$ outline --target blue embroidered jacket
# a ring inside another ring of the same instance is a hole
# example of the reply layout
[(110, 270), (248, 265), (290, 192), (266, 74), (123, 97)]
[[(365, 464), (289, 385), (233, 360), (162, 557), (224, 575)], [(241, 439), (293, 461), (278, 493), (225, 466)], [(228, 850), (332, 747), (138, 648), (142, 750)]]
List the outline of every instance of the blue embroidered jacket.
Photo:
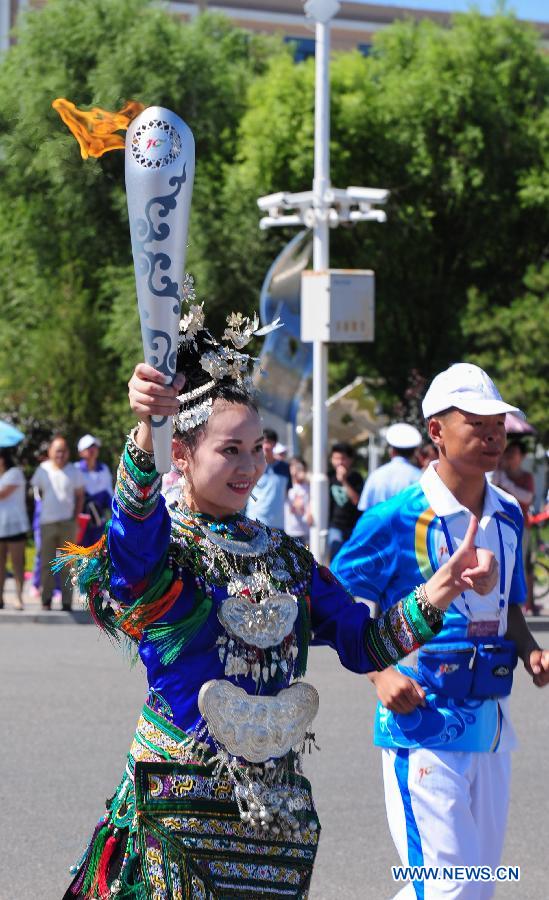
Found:
[[(178, 540), (172, 533), (172, 522), (159, 488), (160, 477), (153, 472), (142, 479), (121, 464), (112, 509), (113, 513), (108, 535), (110, 591), (126, 608), (153, 586), (166, 569), (170, 540)], [(147, 670), (149, 687), (169, 705), (175, 724), (185, 731), (192, 730), (200, 718), (197, 701), (199, 691), (204, 682), (210, 679), (226, 678), (217, 640), (224, 632), (218, 618), (219, 606), (227, 596), (227, 588), (211, 585), (212, 601), (209, 615), (193, 638), (184, 645), (176, 659), (164, 665), (146, 627), (139, 639), (138, 653)], [(355, 602), (328, 570), (318, 567), (310, 556), (309, 571), (291, 573), (300, 583), (289, 584), (290, 592), (303, 595), (305, 590), (310, 599), (310, 626), (312, 630), (312, 644), (332, 646), (337, 652), (344, 667), (362, 674), (376, 668), (365, 647), (365, 634), (370, 624), (368, 608)], [(205, 589), (204, 579), (185, 569), (181, 572), (183, 586), (175, 602), (161, 617), (163, 623), (175, 623), (193, 610), (197, 593)], [(259, 693), (276, 693), (290, 682), (289, 673), (284, 680), (272, 679), (259, 684)], [(250, 675), (228, 678), (250, 693), (256, 693), (256, 684)]]

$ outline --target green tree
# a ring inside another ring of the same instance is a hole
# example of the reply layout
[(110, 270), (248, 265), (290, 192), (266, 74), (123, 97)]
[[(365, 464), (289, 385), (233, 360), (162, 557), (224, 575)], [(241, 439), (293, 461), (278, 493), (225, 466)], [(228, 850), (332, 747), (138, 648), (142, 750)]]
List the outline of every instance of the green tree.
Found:
[[(95, 430), (116, 448), (127, 423), (123, 386), (141, 352), (120, 152), (83, 163), (76, 145), (49, 104), (62, 95), (84, 107), (95, 105), (116, 109), (129, 99), (171, 107), (189, 123), (197, 140), (197, 165), (187, 263), (215, 326), (229, 309), (256, 309), (261, 282), (274, 256), (294, 232), (259, 232), (256, 197), (274, 190), (305, 190), (312, 181), (314, 122), (314, 68), (311, 61), (295, 65), (287, 48), (232, 27), (225, 19), (207, 14), (184, 25), (150, 0), (50, 0), (44, 8), (24, 15), (16, 43), (0, 63), (0, 209), (10, 237), (0, 245), (0, 301), (4, 318), (0, 332), (0, 384), (3, 412), (18, 410), (23, 420), (55, 421), (73, 437), (83, 428)], [(379, 35), (370, 58), (353, 53), (335, 55), (332, 66), (332, 180), (335, 185), (368, 184), (391, 189), (387, 225), (364, 225), (332, 232), (332, 266), (375, 268), (377, 280), (376, 343), (366, 346), (357, 367), (357, 347), (334, 346), (331, 390), (358, 374), (384, 379), (387, 401), (404, 395), (412, 369), (425, 376), (474, 351), (500, 372), (505, 353), (513, 363), (512, 335), (500, 335), (499, 346), (488, 340), (491, 321), (527, 328), (521, 308), (533, 308), (531, 279), (543, 277), (547, 245), (549, 134), (549, 59), (540, 52), (535, 32), (509, 15), (488, 19), (474, 13), (456, 17), (450, 30), (427, 23), (399, 22)], [(527, 382), (521, 405), (528, 411), (538, 401)], [(543, 361), (539, 353), (532, 356), (533, 378)]]
[(73, 437), (83, 429), (97, 431), (118, 447), (127, 421), (124, 384), (141, 353), (124, 186), (124, 157), (120, 152), (83, 163), (76, 143), (50, 105), (54, 97), (65, 96), (85, 108), (94, 105), (116, 110), (128, 99), (170, 107), (188, 121), (196, 137), (198, 165), (192, 212), (189, 266), (200, 271), (200, 258), (208, 245), (207, 222), (236, 149), (237, 126), (246, 107), (246, 87), (255, 74), (261, 72), (277, 44), (234, 28), (225, 18), (205, 15), (186, 25), (149, 0), (52, 0), (43, 8), (23, 15), (16, 42), (0, 64), (0, 211), (10, 237), (0, 247), (0, 301), (4, 317), (0, 334), (0, 385), (3, 412), (17, 411), (21, 420), (41, 419), (56, 422)]
[[(382, 375), (391, 395), (403, 397), (412, 369), (426, 377), (468, 354), (472, 348), (461, 324), (472, 288), (482, 293), (490, 310), (502, 310), (519, 301), (527, 268), (540, 265), (547, 247), (548, 192), (546, 134), (549, 59), (540, 52), (536, 33), (512, 16), (498, 15), (489, 19), (473, 13), (455, 17), (452, 29), (443, 29), (428, 21), (395, 23), (376, 38), (372, 55), (365, 59), (357, 53), (336, 55), (332, 64), (332, 182), (337, 185), (368, 184), (391, 189), (386, 225), (359, 225), (351, 230), (341, 228), (331, 234), (331, 265), (375, 269), (377, 282), (377, 323), (375, 344), (365, 346), (359, 374)], [(224, 188), (230, 215), (241, 222), (240, 233), (221, 246), (217, 264), (221, 273), (230, 262), (250, 286), (258, 282), (269, 260), (289, 234), (260, 236), (255, 229), (254, 197), (280, 189), (301, 190), (311, 185), (313, 156), (313, 62), (293, 66), (287, 58), (270, 62), (267, 73), (251, 84), (248, 110), (241, 123), (240, 158)], [(358, 372), (355, 345), (332, 348), (333, 389)]]
[(530, 267), (524, 281), (527, 290), (507, 306), (495, 309), (486, 296), (475, 291), (471, 293), (463, 324), (464, 333), (472, 350), (469, 358), (490, 371), (504, 397), (525, 411), (529, 422), (536, 427), (540, 441), (546, 445), (549, 441), (549, 425), (547, 417), (547, 400), (549, 380), (549, 262), (540, 268)]

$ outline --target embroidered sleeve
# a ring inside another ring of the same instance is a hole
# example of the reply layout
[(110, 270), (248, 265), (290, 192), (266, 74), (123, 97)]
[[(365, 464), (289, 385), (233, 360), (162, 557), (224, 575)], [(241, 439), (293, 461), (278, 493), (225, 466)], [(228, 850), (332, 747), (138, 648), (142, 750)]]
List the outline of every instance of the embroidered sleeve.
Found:
[(70, 567), (70, 576), (78, 586), (96, 623), (115, 638), (122, 632), (134, 640), (140, 640), (145, 627), (164, 615), (173, 605), (182, 590), (182, 582), (170, 564), (169, 551), (171, 522), (160, 493), (161, 477), (155, 469), (143, 470), (130, 455), (126, 446), (120, 462), (115, 492), (112, 503), (112, 516), (100, 541), (92, 547), (84, 548), (71, 544), (66, 545), (56, 561), (55, 568)]
[(142, 471), (131, 458), (126, 445), (119, 465), (115, 490), (115, 497), (120, 508), (128, 515), (135, 519), (143, 520), (149, 517), (157, 505), (161, 486), (161, 476), (154, 468), (150, 471)]
[(443, 620), (432, 624), (427, 623), (426, 617), (419, 605), (414, 591), (389, 609), (386, 613), (371, 622), (365, 634), (365, 644), (366, 650), (373, 663), (375, 669), (380, 670), (396, 663), (401, 659), (427, 642), (442, 629)]

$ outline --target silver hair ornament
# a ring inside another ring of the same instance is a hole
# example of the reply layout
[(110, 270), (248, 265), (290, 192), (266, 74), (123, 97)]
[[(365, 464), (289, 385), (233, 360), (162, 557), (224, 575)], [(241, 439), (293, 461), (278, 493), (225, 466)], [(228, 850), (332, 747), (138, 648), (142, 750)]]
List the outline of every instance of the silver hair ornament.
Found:
[(190, 431), (207, 421), (212, 412), (213, 404), (213, 399), (210, 397), (190, 409), (180, 411), (174, 418), (176, 429), (182, 432)]

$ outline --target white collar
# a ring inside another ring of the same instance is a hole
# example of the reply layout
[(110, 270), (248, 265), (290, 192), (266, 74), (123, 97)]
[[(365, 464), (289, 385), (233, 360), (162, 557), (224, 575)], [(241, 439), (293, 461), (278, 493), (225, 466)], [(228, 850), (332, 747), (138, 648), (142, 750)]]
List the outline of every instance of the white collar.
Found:
[[(460, 503), (441, 479), (437, 472), (438, 462), (432, 461), (421, 477), (419, 482), (430, 506), (438, 517), (444, 517), (454, 515), (460, 512), (471, 514), (469, 510)], [(482, 517), (493, 515), (493, 513), (502, 509), (502, 505), (498, 494), (486, 478), (486, 482), (483, 512)]]

